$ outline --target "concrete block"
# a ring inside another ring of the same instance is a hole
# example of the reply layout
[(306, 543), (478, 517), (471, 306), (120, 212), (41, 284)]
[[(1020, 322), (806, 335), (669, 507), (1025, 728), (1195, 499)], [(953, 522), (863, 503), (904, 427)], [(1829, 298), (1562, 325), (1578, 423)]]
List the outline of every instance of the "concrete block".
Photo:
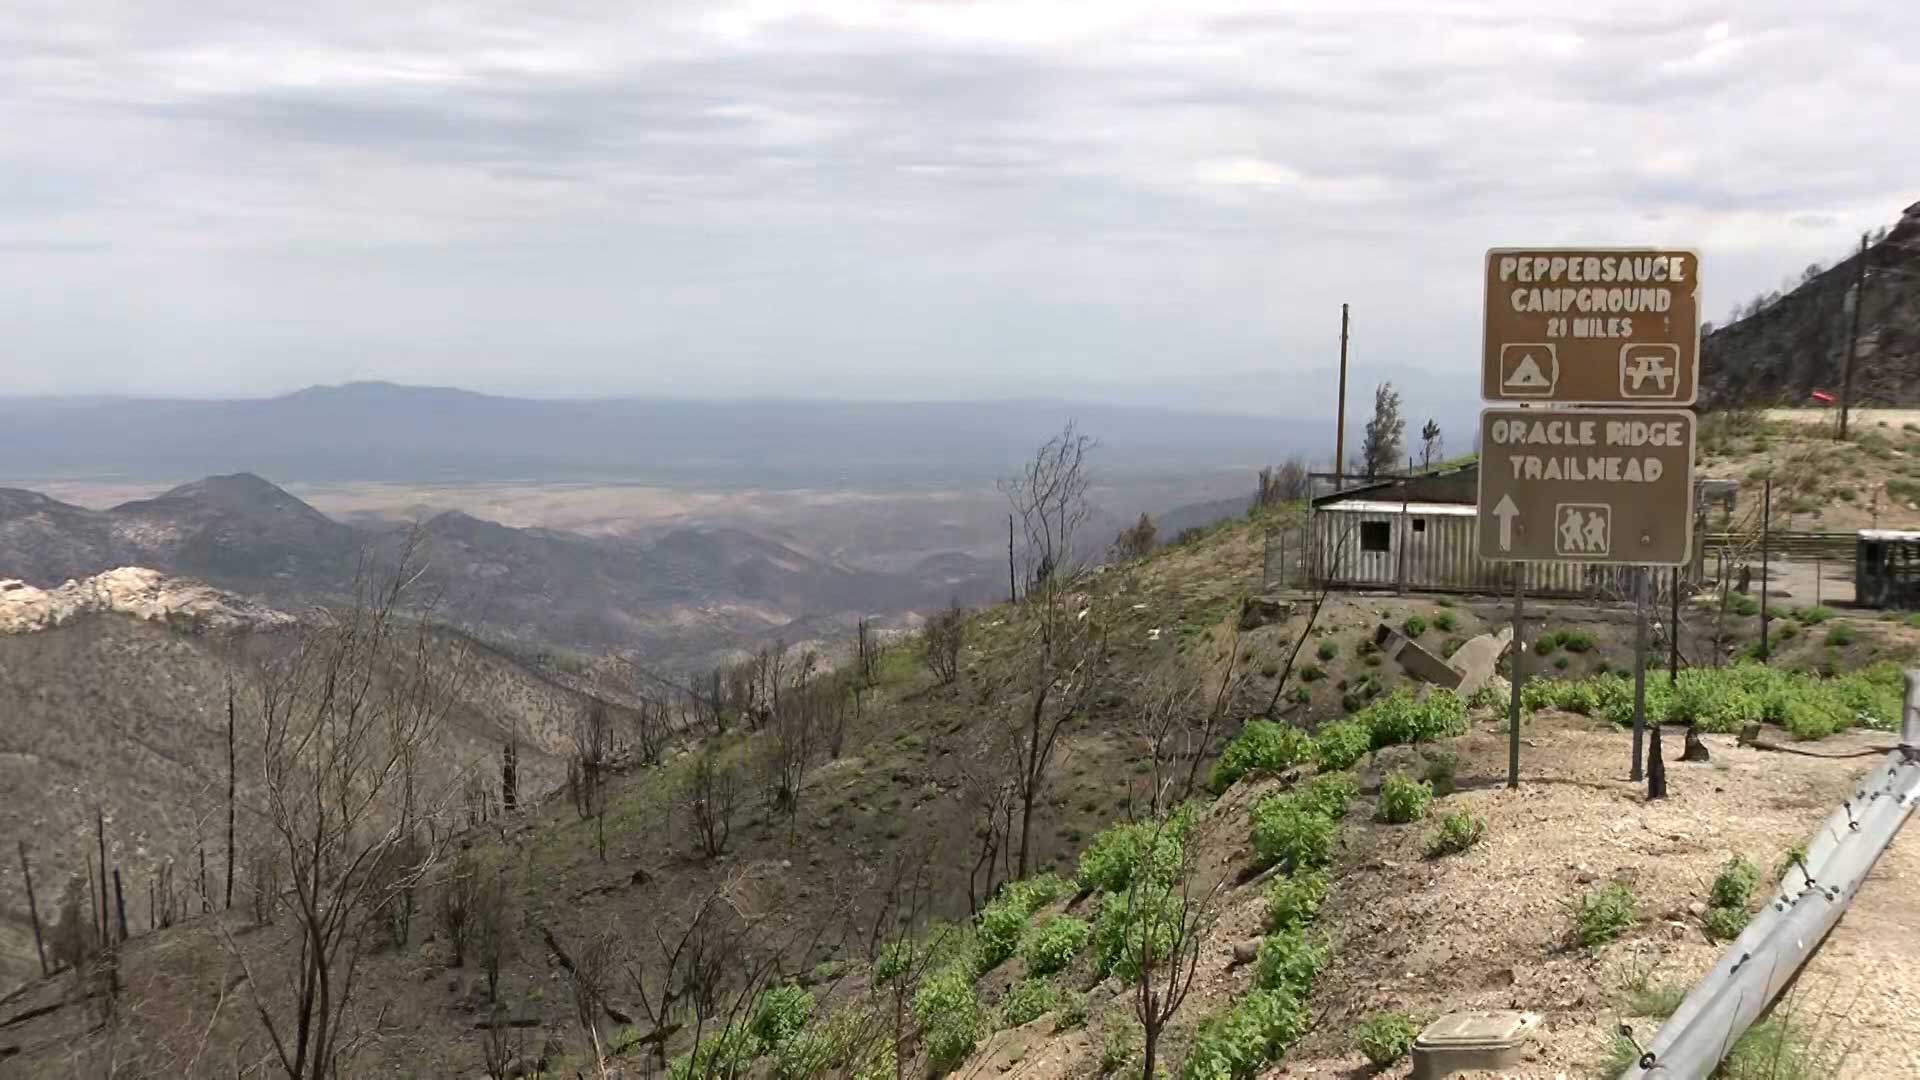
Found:
[(1541, 1014), (1506, 1010), (1450, 1013), (1437, 1019), (1416, 1037), (1412, 1052), (1413, 1066), (1411, 1080), (1439, 1080), (1456, 1072), (1471, 1070), (1502, 1070), (1521, 1064), (1526, 1046), (1541, 1022)]
[(1485, 686), (1495, 673), (1498, 661), (1511, 644), (1512, 632), (1510, 626), (1495, 634), (1479, 635), (1462, 644), (1447, 661), (1448, 666), (1461, 675), (1456, 690), (1463, 696), (1469, 696)]

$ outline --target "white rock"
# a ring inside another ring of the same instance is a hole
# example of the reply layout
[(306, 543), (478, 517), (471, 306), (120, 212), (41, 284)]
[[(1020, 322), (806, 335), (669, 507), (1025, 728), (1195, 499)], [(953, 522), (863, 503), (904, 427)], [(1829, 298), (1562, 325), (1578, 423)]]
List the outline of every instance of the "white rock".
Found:
[(153, 569), (122, 566), (80, 581), (70, 581), (52, 590), (43, 590), (16, 580), (0, 580), (0, 633), (25, 633), (57, 627), (88, 613), (115, 612), (161, 622), (175, 616), (191, 619), (195, 625), (211, 629), (264, 628), (291, 625), (294, 617), (191, 580), (170, 578)]

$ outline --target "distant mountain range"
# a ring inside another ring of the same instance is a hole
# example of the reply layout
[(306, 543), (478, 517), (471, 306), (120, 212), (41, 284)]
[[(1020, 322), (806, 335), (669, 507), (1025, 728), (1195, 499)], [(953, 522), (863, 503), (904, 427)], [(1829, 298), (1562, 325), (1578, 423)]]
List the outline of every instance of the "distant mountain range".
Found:
[[(450, 621), (526, 647), (564, 646), (585, 651), (636, 648), (650, 663), (672, 667), (704, 662), (719, 650), (781, 635), (789, 640), (840, 633), (860, 614), (901, 617), (958, 598), (969, 603), (998, 595), (1004, 568), (958, 553), (942, 553), (898, 574), (867, 571), (741, 529), (685, 527), (646, 542), (502, 525), (450, 511), (421, 524), (429, 545), (427, 585), (441, 594), (439, 614)], [(21, 489), (0, 489), (0, 575), (45, 588), (121, 565), (145, 566), (265, 598), (283, 607), (338, 597), (350, 587), (363, 550), (378, 556), (398, 542), (396, 529), (359, 529), (336, 522), (253, 473), (209, 477), (148, 498), (97, 512)]]
[(1071, 417), (1101, 440), (1103, 468), (1175, 471), (1199, 465), (1256, 465), (1324, 444), (1331, 423), (1038, 400), (950, 403), (867, 403), (789, 400), (707, 402), (648, 399), (536, 400), (491, 396), (455, 389), (368, 382), (308, 389), (264, 400), (0, 399), (0, 470), (15, 479), (78, 475), (159, 478), (253, 470), (290, 482), (361, 480), (440, 482), (480, 479), (642, 479), (710, 484), (807, 485), (831, 482), (967, 482), (1004, 476)]

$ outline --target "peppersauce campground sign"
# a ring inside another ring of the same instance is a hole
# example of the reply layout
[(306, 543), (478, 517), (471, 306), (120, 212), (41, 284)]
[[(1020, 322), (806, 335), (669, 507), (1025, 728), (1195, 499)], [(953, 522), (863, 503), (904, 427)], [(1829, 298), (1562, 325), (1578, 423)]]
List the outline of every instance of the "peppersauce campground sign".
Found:
[(1529, 402), (1566, 404), (1690, 406), (1696, 401), (1698, 380), (1698, 255), (1689, 251), (1638, 249), (1493, 249), (1487, 253), (1482, 397), (1489, 402)]
[(1684, 410), (1598, 408), (1581, 410), (1494, 408), (1481, 412), (1478, 541), (1480, 558), (1505, 561), (1550, 561), (1647, 565), (1682, 565), (1689, 561), (1692, 543), (1695, 416)]

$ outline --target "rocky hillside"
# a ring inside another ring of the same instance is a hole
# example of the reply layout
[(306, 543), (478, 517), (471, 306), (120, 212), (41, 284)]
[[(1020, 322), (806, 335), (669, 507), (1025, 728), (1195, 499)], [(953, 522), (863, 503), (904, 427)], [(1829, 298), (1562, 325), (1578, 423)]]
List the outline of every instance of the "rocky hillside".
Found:
[[(95, 811), (105, 815), (110, 860), (127, 874), (129, 919), (145, 923), (147, 882), (171, 862), (177, 887), (199, 905), (197, 852), (206, 847), (216, 890), (224, 870), (227, 690), (237, 685), (240, 703), (239, 774), (242, 806), (256, 806), (258, 720), (250, 696), (257, 664), (285, 654), (302, 632), (292, 618), (195, 583), (131, 567), (51, 591), (0, 584), (0, 823), (10, 856), (0, 871), (0, 986), (11, 986), (35, 970), (25, 891), (12, 845), (19, 840), (31, 846), (42, 917), (47, 918), (70, 875), (82, 875), (93, 844)], [(445, 737), (426, 768), (436, 785), (470, 774), (486, 782), (497, 778), (502, 745), (511, 738), (521, 743), (520, 780), (529, 795), (551, 790), (560, 782), (576, 718), (597, 700), (621, 724), (629, 723), (628, 696), (606, 686), (590, 692), (457, 632), (437, 629), (427, 639), (433, 660), (456, 674)], [(243, 845), (252, 831), (241, 822)]]
[[(1848, 337), (1852, 328), (1850, 300), (1861, 256), (1856, 253), (1809, 278), (1788, 293), (1756, 300), (1757, 310), (1706, 335), (1702, 343), (1702, 401), (1706, 407), (1806, 405), (1815, 390), (1839, 395)], [(1898, 223), (1867, 248), (1865, 284), (1853, 389), (1856, 405), (1907, 406), (1920, 404), (1920, 202), (1908, 208)]]
[[(925, 574), (873, 572), (742, 529), (682, 528), (646, 543), (534, 528), (512, 528), (452, 511), (422, 523), (430, 547), (426, 583), (440, 593), (440, 617), (532, 649), (553, 645), (589, 651), (631, 648), (657, 667), (692, 667), (729, 648), (784, 635), (790, 639), (849, 627), (858, 614), (905, 617), (957, 597), (969, 601), (997, 594), (1000, 570), (954, 555)], [(20, 489), (0, 489), (0, 576), (45, 589), (130, 564), (195, 578), (290, 609), (345, 593), (363, 552), (390, 552), (397, 536), (341, 525), (259, 476), (243, 473), (202, 479), (151, 498), (96, 512)]]
[[(1616, 716), (1628, 621), (1590, 604), (1531, 604), (1528, 636), (1551, 680), (1530, 694), (1522, 791), (1504, 790), (1505, 714), (1488, 703), (1395, 695), (1405, 677), (1371, 642), (1384, 621), (1437, 650), (1505, 623), (1497, 599), (1338, 596), (1309, 629), (1305, 606), (1242, 606), (1260, 571), (1260, 525), (1241, 523), (1096, 574), (1070, 602), (1105, 633), (1084, 706), (1066, 722), (1035, 801), (1027, 878), (970, 917), (1012, 867), (1019, 803), (1009, 803), (1002, 737), (1033, 708), (1031, 612), (1000, 605), (972, 614), (951, 683), (903, 647), (881, 655), (840, 738), (805, 745), (792, 789), (780, 790), (785, 728), (765, 719), (683, 739), (658, 765), (622, 771), (608, 792), (603, 855), (595, 822), (557, 798), (466, 836), (468, 869), (505, 889), (507, 945), (492, 989), (474, 959), (455, 961), (444, 929), (424, 918), (405, 947), (369, 947), (353, 1019), (367, 1026), (348, 1075), (478, 1076), (497, 1050), (495, 1075), (593, 1075), (596, 1036), (612, 1077), (657, 1075), (661, 1057), (683, 1061), (674, 1076), (894, 1076), (884, 1037), (900, 1017), (908, 1075), (1062, 1077), (1141, 1070), (1125, 975), (1126, 875), (1186, 876), (1191, 896), (1217, 895), (1193, 993), (1169, 1026), (1160, 1062), (1182, 1079), (1262, 1075), (1277, 1058), (1295, 1073), (1365, 1075), (1354, 1030), (1376, 1011), (1425, 1018), (1456, 1003), (1543, 1010), (1547, 1033), (1522, 1076), (1585, 1075), (1649, 987), (1685, 984), (1715, 951), (1694, 905), (1731, 854), (1768, 866), (1818, 819), (1865, 759), (1778, 757), (1733, 742), (1764, 695), (1783, 692), (1825, 722), (1839, 683), (1884, 714), (1886, 664), (1852, 682), (1785, 674), (1913, 657), (1920, 629), (1848, 614), (1802, 612), (1808, 629), (1776, 652), (1776, 673), (1691, 672), (1678, 693), (1651, 679), (1655, 719), (1702, 707), (1715, 762), (1682, 767), (1669, 740), (1672, 798), (1650, 805), (1623, 779), (1627, 737)], [(116, 969), (126, 988), (110, 1029), (61, 976), (0, 1002), (0, 1049), (23, 1076), (66, 1076), (114, 1059), (140, 1075), (222, 1075), (267, 1053), (239, 966), (276, 972), (291, 946), (285, 914), (259, 930), (237, 913), (133, 938)], [(679, 935), (698, 922), (702, 955), (726, 958), (699, 1033), (691, 997), (660, 1027), (646, 1019)], [(1173, 859), (1155, 856), (1150, 792), (1167, 775), (1196, 777)], [(1600, 939), (1572, 942), (1574, 902), (1617, 883), (1633, 895)], [(1192, 723), (1220, 703), (1219, 725), (1153, 751), (1157, 715)], [(1822, 732), (1839, 755), (1885, 740), (1847, 715)], [(1455, 849), (1432, 850), (1442, 819), (1463, 815)], [(699, 823), (717, 807), (728, 826), (715, 844)], [(1721, 696), (1733, 679), (1763, 679), (1763, 692)], [(575, 991), (586, 980), (593, 1034), (580, 1024)], [(729, 783), (692, 800), (703, 769)], [(1250, 723), (1276, 702), (1277, 723)]]

